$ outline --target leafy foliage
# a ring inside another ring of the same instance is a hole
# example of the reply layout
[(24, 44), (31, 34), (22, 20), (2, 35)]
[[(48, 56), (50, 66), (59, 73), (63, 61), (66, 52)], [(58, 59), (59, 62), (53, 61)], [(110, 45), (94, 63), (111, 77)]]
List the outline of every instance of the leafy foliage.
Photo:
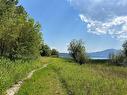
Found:
[(109, 63), (117, 65), (120, 65), (127, 66), (127, 42), (126, 40), (123, 44), (123, 50), (117, 54), (111, 54), (109, 57), (110, 60)]
[(85, 47), (83, 41), (81, 40), (72, 40), (70, 43), (69, 47), (68, 48), (69, 53), (73, 59), (77, 62), (81, 64), (83, 64), (87, 62), (88, 57), (85, 51)]
[(42, 40), (40, 30), (41, 27), (39, 23), (37, 23), (32, 19), (30, 18), (25, 10), (21, 5), (16, 5), (18, 4), (18, 0), (0, 0), (0, 34), (0, 56), (3, 56), (11, 58), (9, 59), (22, 58), (35, 58), (39, 55), (39, 51), (40, 45), (42, 42)]
[(59, 57), (59, 53), (56, 49), (52, 49), (51, 51), (51, 55), (54, 56)]
[(55, 57), (59, 57), (59, 52), (55, 49), (51, 49), (48, 45), (44, 44), (42, 44), (40, 51), (41, 56), (48, 56), (49, 57), (50, 56)]
[(51, 56), (51, 50), (49, 46), (47, 45), (42, 45), (40, 52), (41, 56)]
[(126, 58), (127, 56), (127, 39), (123, 44), (123, 52)]
[(109, 63), (115, 65), (123, 65), (123, 62), (125, 58), (123, 55), (123, 53), (118, 53), (120, 54), (110, 54), (109, 57)]

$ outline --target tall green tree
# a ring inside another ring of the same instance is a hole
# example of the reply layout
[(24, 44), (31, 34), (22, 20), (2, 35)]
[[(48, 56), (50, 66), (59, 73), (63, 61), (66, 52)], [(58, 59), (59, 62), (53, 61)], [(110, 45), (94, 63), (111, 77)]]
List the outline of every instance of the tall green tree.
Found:
[(30, 18), (26, 11), (25, 10), (21, 5), (16, 5), (18, 4), (18, 0), (0, 0), (0, 34), (0, 56), (4, 56), (8, 57), (12, 59), (13, 58), (34, 58), (38, 56), (39, 54), (39, 52), (40, 46), (42, 42), (42, 38), (40, 30), (41, 28), (40, 24), (35, 22), (34, 19)]

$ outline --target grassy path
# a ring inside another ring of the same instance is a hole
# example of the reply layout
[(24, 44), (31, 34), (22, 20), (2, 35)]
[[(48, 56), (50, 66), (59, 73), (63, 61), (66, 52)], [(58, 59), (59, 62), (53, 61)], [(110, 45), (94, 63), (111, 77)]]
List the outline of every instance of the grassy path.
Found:
[[(17, 83), (26, 76), (29, 72), (33, 70), (41, 67), (45, 64), (47, 63), (45, 59), (46, 58), (39, 58), (35, 60), (20, 60), (10, 61), (12, 60), (2, 58), (1, 60), (0, 58), (0, 95), (6, 95), (6, 90), (10, 88), (13, 84)], [(46, 62), (42, 62), (42, 60), (44, 61)]]
[(26, 77), (15, 84), (11, 86), (13, 87), (9, 88), (6, 92), (6, 95), (15, 95), (17, 93), (24, 82), (25, 81), (29, 79), (33, 76), (33, 72), (34, 73), (37, 71), (47, 67), (48, 64), (44, 64), (44, 66), (38, 69), (36, 69), (30, 72), (27, 76), (28, 77)]
[(26, 81), (23, 85), (19, 91), (16, 95), (67, 95), (66, 92), (67, 91), (63, 88), (58, 76), (57, 75), (50, 67), (50, 64), (48, 67), (40, 70), (36, 72), (35, 73), (31, 79)]
[(17, 95), (127, 95), (127, 67), (124, 67), (110, 66), (106, 64), (95, 64), (97, 63), (91, 64), (86, 64), (81, 66), (77, 64), (71, 60), (56, 58), (43, 58), (41, 61), (43, 64), (48, 63), (46, 64), (50, 63), (47, 68), (46, 68), (36, 71), (30, 79), (25, 81), (22, 85), (18, 93), (15, 94)]

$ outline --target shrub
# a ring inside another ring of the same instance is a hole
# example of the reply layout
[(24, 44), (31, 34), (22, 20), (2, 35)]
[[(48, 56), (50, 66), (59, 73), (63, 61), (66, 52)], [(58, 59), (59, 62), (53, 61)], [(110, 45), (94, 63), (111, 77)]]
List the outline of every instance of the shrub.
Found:
[(122, 47), (123, 45), (123, 53), (127, 58), (127, 40), (123, 43)]
[(51, 55), (57, 57), (59, 57), (59, 53), (56, 49), (52, 49), (51, 51)]
[(72, 40), (69, 45), (68, 50), (71, 57), (77, 62), (81, 65), (82, 64), (86, 63), (88, 58), (86, 52), (85, 53), (85, 48), (84, 44), (82, 40)]
[(49, 46), (47, 45), (42, 45), (40, 52), (41, 56), (50, 56), (51, 54), (51, 50)]
[(109, 60), (110, 58), (109, 63), (112, 64), (118, 65), (127, 66), (127, 40), (123, 43), (122, 47), (123, 45), (123, 50), (117, 54), (110, 54), (109, 58)]
[(110, 54), (109, 59), (109, 63), (115, 65), (123, 65), (123, 64), (125, 57), (122, 52), (118, 54)]

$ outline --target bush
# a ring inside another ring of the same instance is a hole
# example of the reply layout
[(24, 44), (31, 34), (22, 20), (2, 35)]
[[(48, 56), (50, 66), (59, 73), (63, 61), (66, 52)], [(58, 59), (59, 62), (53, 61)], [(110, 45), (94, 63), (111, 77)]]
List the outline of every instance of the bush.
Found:
[(109, 57), (110, 60), (109, 61), (110, 64), (118, 65), (127, 66), (127, 40), (123, 43), (122, 47), (123, 45), (123, 50), (117, 54), (111, 54)]
[(41, 50), (40, 52), (41, 56), (51, 56), (51, 50), (49, 46), (47, 45), (42, 45)]
[(125, 57), (122, 52), (118, 54), (110, 54), (109, 59), (109, 63), (115, 65), (124, 65), (123, 61), (124, 62), (125, 61)]
[(72, 40), (69, 45), (68, 50), (71, 57), (77, 62), (81, 65), (82, 64), (86, 63), (88, 61), (88, 57), (85, 51), (85, 47), (83, 41), (81, 40)]
[(55, 57), (59, 57), (59, 53), (56, 49), (52, 49), (51, 51), (51, 55)]

